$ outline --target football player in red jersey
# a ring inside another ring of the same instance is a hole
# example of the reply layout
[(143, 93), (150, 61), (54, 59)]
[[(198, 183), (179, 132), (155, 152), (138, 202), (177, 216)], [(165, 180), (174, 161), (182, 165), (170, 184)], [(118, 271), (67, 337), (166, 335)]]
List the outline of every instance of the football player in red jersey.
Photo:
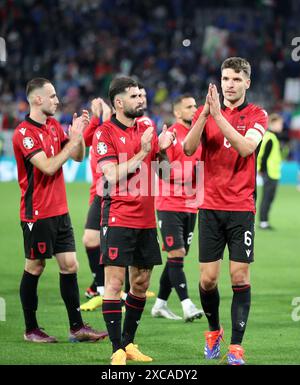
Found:
[(156, 199), (156, 209), (163, 241), (164, 248), (168, 253), (168, 258), (160, 279), (160, 287), (157, 299), (151, 311), (152, 317), (162, 317), (175, 320), (182, 319), (171, 311), (167, 305), (167, 301), (171, 293), (173, 286), (181, 302), (183, 313), (183, 317), (186, 322), (202, 317), (203, 312), (195, 306), (189, 297), (186, 276), (183, 268), (185, 256), (187, 255), (192, 239), (198, 210), (199, 202), (197, 204), (196, 189), (196, 171), (197, 163), (200, 159), (200, 149), (199, 147), (192, 157), (186, 156), (183, 151), (182, 144), (191, 127), (193, 117), (197, 109), (196, 102), (193, 96), (188, 94), (184, 94), (176, 98), (173, 104), (173, 112), (176, 118), (176, 122), (168, 129), (171, 131), (176, 130), (176, 140), (173, 144), (167, 151), (169, 161), (176, 169), (171, 176), (170, 180), (164, 181), (161, 177), (159, 180), (159, 193)]
[(209, 324), (209, 331), (205, 333), (206, 338), (205, 355), (207, 359), (219, 358), (220, 352), (220, 341), (224, 333), (219, 321), (219, 302), (218, 281), (224, 249), (228, 245), (230, 264), (230, 272), (233, 295), (231, 310), (232, 328), (231, 342), (227, 356), (228, 363), (236, 365), (244, 364), (244, 351), (241, 345), (247, 323), (250, 306), (250, 264), (253, 260), (254, 226), (256, 183), (256, 156), (268, 122), (267, 113), (261, 108), (246, 101), (246, 92), (250, 85), (251, 66), (244, 58), (232, 57), (224, 61), (221, 68), (221, 86), (224, 100), (220, 103), (217, 87), (210, 83), (204, 106), (199, 108), (194, 118), (192, 127), (184, 142), (184, 150), (187, 155), (192, 155), (201, 143), (204, 166), (204, 200), (199, 212), (200, 299)]
[(89, 265), (94, 278), (92, 283), (89, 288), (86, 289), (85, 296), (90, 300), (80, 306), (81, 310), (88, 311), (92, 311), (101, 306), (104, 292), (104, 265), (100, 263), (100, 201), (101, 197), (96, 193), (96, 186), (98, 175), (96, 168), (97, 164), (94, 154), (92, 143), (93, 136), (97, 128), (100, 124), (108, 119), (111, 115), (111, 108), (100, 98), (96, 98), (92, 100), (91, 105), (92, 117), (89, 125), (84, 132), (84, 138), (86, 147), (90, 147), (90, 151), (89, 156), (92, 175), (92, 183), (90, 189), (89, 208), (83, 236), (83, 243), (85, 247), (89, 262)]
[[(140, 82), (138, 82), (138, 86), (141, 93), (143, 104), (144, 115), (141, 117), (136, 118), (136, 122), (139, 124), (147, 124), (154, 127), (156, 130), (156, 125), (153, 120), (148, 117), (147, 114), (147, 109), (148, 105), (147, 98), (147, 93), (144, 85)], [(129, 274), (129, 270), (130, 269), (126, 268), (125, 283), (124, 288), (124, 292), (122, 292), (122, 296), (121, 297), (124, 302), (130, 289)], [(146, 295), (147, 298), (151, 298), (155, 297), (155, 293), (153, 291), (147, 290)]]
[(57, 342), (56, 338), (48, 335), (39, 327), (36, 317), (36, 313), (38, 305), (37, 288), (39, 279), (46, 265), (46, 260), (55, 255), (60, 271), (60, 289), (68, 314), (70, 326), (70, 341), (94, 341), (104, 338), (107, 332), (97, 332), (83, 322), (79, 309), (79, 293), (77, 279), (78, 262), (76, 257), (74, 236), (68, 210), (62, 166), (69, 158), (79, 161), (83, 159), (85, 152), (85, 147), (83, 139), (83, 131), (89, 122), (88, 111), (84, 111), (81, 117), (74, 115), (73, 122), (69, 129), (69, 138), (64, 132), (58, 121), (52, 117), (55, 113), (59, 102), (55, 89), (49, 80), (42, 78), (35, 78), (27, 83), (26, 92), (30, 107), (30, 112), (25, 121), (21, 122), (15, 130), (13, 137), (13, 144), (18, 170), (18, 179), (21, 191), (21, 201), (20, 214), (23, 233), (26, 262), (25, 269), (20, 286), (20, 294), (26, 328), (24, 339), (31, 342), (46, 343)]
[[(127, 77), (115, 78), (110, 85), (109, 96), (116, 113), (95, 132), (93, 143), (94, 150), (98, 161), (99, 169), (102, 174), (99, 179), (102, 183), (99, 188), (103, 187), (101, 210), (101, 242), (102, 260), (105, 266), (105, 289), (102, 310), (113, 349), (111, 364), (116, 365), (125, 365), (127, 360), (150, 362), (152, 358), (140, 352), (134, 342), (135, 334), (143, 312), (146, 300), (146, 291), (149, 285), (151, 273), (153, 266), (161, 263), (161, 257), (158, 242), (154, 206), (154, 194), (151, 194), (153, 181), (152, 167), (158, 156), (166, 158), (165, 150), (172, 144), (175, 135), (167, 132), (166, 126), (158, 139), (153, 126), (134, 120), (143, 115), (143, 102), (138, 85), (135, 81)], [(130, 265), (130, 290), (125, 301), (126, 311), (123, 329), (121, 325), (122, 316), (120, 294), (125, 276), (125, 268)]]

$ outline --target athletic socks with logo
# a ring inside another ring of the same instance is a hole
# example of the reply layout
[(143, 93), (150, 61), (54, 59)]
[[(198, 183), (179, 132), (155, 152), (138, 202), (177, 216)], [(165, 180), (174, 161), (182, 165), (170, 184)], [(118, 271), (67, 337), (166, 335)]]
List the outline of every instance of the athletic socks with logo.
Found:
[(112, 343), (113, 353), (121, 348), (122, 348), (121, 333), (121, 327), (122, 313), (121, 300), (117, 300), (103, 299), (102, 308), (102, 312), (111, 343)]
[(169, 277), (172, 287), (174, 287), (180, 300), (181, 301), (182, 301), (188, 298), (188, 294), (186, 277), (183, 268), (184, 261), (184, 257), (177, 257), (175, 258), (168, 258), (167, 264), (168, 266), (168, 271)]
[(160, 285), (159, 289), (158, 298), (163, 300), (166, 301), (167, 301), (172, 290), (172, 285), (170, 281), (168, 269), (168, 264), (166, 263), (163, 271), (160, 278)]
[(241, 286), (232, 286), (233, 294), (231, 310), (232, 328), (232, 333), (231, 344), (241, 344), (245, 330), (247, 322), (250, 309), (251, 299), (251, 285), (243, 285)]
[(83, 322), (80, 311), (79, 288), (78, 289), (77, 275), (76, 273), (68, 274), (64, 274), (60, 273), (60, 288), (61, 296), (65, 304), (67, 311), (71, 330), (76, 330), (83, 326)]
[(86, 252), (88, 256), (89, 264), (91, 270), (94, 276), (94, 281), (91, 287), (93, 291), (96, 291), (98, 286), (99, 287), (104, 286), (104, 265), (100, 264), (100, 246), (95, 247), (91, 248), (86, 247)]
[(136, 331), (142, 315), (145, 305), (146, 301), (146, 297), (138, 297), (129, 292), (126, 299), (125, 303), (126, 309), (125, 317), (123, 327), (123, 332), (122, 337), (123, 347), (126, 347), (128, 344), (133, 343)]
[(26, 332), (30, 332), (34, 329), (38, 328), (38, 325), (36, 317), (36, 313), (38, 305), (38, 300), (37, 291), (38, 281), (40, 276), (34, 275), (26, 271), (24, 271), (21, 281), (20, 286), (20, 296), (25, 320)]
[(209, 328), (211, 331), (220, 330), (219, 315), (219, 310), (220, 298), (219, 294), (218, 287), (208, 291), (203, 289), (199, 284), (199, 291), (201, 304), (207, 318), (209, 324)]

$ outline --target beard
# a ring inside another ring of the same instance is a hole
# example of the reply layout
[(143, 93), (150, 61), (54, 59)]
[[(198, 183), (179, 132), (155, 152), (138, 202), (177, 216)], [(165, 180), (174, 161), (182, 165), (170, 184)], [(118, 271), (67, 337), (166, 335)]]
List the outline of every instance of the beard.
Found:
[(144, 109), (141, 107), (134, 109), (130, 109), (124, 110), (124, 115), (128, 118), (132, 119), (143, 116), (144, 114)]
[(183, 119), (183, 122), (187, 125), (191, 126), (192, 122), (192, 120), (187, 120)]

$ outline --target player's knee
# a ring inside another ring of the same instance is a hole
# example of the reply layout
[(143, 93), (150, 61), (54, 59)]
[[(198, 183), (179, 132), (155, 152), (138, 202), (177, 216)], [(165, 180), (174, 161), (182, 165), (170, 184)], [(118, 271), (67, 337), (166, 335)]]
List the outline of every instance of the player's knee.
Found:
[(99, 244), (99, 237), (97, 238), (94, 234), (88, 233), (90, 232), (85, 231), (83, 236), (82, 239), (83, 244), (85, 248), (93, 248), (98, 246)]
[(181, 257), (181, 258), (185, 256), (186, 255), (186, 251), (184, 247), (179, 249), (169, 251), (168, 253), (168, 257), (171, 258)]
[(79, 268), (79, 264), (77, 260), (74, 260), (67, 263), (62, 267), (61, 268), (61, 272), (67, 274), (73, 274), (77, 273)]
[(200, 284), (203, 289), (209, 291), (209, 290), (213, 290), (217, 285), (218, 281), (218, 279), (217, 275), (207, 274), (202, 274), (200, 281)]
[(35, 263), (26, 263), (25, 268), (26, 271), (33, 275), (38, 276), (42, 274), (44, 270), (46, 264), (45, 260), (36, 260)]
[(132, 294), (136, 295), (137, 296), (143, 297), (149, 287), (149, 280), (147, 279), (136, 279), (133, 283), (132, 281), (131, 290)]
[(245, 285), (250, 283), (249, 269), (247, 264), (243, 267), (244, 268), (232, 269), (230, 273), (231, 277), (231, 282), (233, 286), (238, 286)]
[(243, 272), (237, 272), (239, 273), (232, 274), (231, 277), (231, 282), (233, 286), (240, 286), (245, 285), (250, 283), (249, 281), (248, 274), (247, 274)]
[(114, 297), (116, 297), (120, 296), (123, 284), (123, 280), (121, 278), (117, 277), (105, 277), (105, 292)]

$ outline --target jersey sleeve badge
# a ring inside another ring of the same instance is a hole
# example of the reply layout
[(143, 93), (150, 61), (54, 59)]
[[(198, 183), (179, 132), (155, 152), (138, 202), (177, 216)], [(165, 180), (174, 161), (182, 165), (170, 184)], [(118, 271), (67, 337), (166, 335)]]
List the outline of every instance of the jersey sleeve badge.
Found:
[(97, 145), (97, 153), (100, 155), (105, 155), (107, 152), (108, 151), (107, 146), (104, 142), (99, 142)]
[(25, 137), (23, 140), (23, 145), (25, 149), (29, 150), (33, 148), (34, 146), (34, 140), (30, 137)]

